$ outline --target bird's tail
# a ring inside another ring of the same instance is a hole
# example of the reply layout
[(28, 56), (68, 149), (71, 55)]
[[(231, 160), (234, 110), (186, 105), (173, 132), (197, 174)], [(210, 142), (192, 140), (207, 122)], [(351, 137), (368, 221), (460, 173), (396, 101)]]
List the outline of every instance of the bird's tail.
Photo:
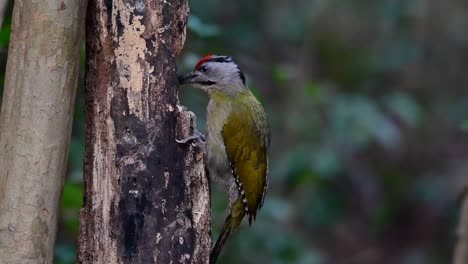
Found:
[(211, 253), (210, 260), (210, 264), (215, 264), (226, 242), (234, 230), (239, 226), (243, 219), (246, 213), (245, 206), (240, 198), (234, 202), (232, 206), (231, 213), (227, 217), (225, 221), (221, 232), (213, 249)]

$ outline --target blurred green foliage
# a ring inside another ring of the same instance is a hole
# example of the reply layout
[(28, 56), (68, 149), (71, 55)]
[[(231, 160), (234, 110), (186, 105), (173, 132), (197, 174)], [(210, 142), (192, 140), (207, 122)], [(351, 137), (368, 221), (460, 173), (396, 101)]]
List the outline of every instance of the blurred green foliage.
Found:
[[(468, 154), (468, 99), (467, 50), (468, 4), (463, 0), (375, 1), (304, 0), (282, 1), (277, 0), (253, 1), (190, 0), (191, 12), (185, 49), (178, 59), (179, 71), (189, 70), (204, 54), (228, 54), (234, 56), (248, 77), (249, 86), (265, 105), (272, 129), (272, 145), (270, 159), (270, 188), (263, 208), (252, 228), (243, 225), (229, 243), (220, 259), (220, 263), (376, 264), (414, 264), (449, 263), (454, 245), (457, 208), (456, 199), (466, 177)], [(82, 204), (82, 175), (84, 148), (84, 122), (83, 77), (82, 73), (77, 97), (67, 179), (62, 196), (60, 226), (56, 251), (56, 264), (74, 263), (79, 208)], [(184, 87), (181, 91), (181, 102), (197, 114), (199, 127), (203, 132), (207, 97), (202, 92)], [(213, 197), (214, 235), (218, 233), (225, 216), (226, 196), (216, 187)], [(11, 22), (7, 19), (0, 33), (0, 83), (2, 87)], [(86, 61), (83, 47), (82, 64)]]

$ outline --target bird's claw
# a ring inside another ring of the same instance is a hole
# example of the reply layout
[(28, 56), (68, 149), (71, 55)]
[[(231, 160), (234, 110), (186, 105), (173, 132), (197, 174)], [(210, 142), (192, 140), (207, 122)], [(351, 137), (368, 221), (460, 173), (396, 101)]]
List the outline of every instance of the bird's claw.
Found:
[(205, 135), (199, 132), (196, 132), (196, 133), (190, 136), (179, 140), (177, 138), (175, 141), (180, 144), (185, 144), (192, 141), (196, 141), (201, 144), (203, 145), (205, 143), (206, 139)]

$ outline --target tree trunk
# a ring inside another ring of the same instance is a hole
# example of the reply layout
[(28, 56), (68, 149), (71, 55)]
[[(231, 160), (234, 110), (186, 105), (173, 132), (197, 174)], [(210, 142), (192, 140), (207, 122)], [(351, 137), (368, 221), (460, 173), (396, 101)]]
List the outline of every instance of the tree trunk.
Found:
[(71, 134), (74, 100), (76, 92), (82, 32), (84, 24), (84, 11), (86, 2), (81, 0), (43, 1), (26, 1), (14, 1), (12, 32), (9, 49), (2, 109), (0, 116), (0, 256), (0, 263), (52, 263), (54, 251), (60, 196), (67, 165), (69, 143)]
[(85, 168), (85, 188), (84, 207), (81, 211), (78, 258), (78, 263), (208, 263), (211, 246), (209, 191), (208, 181), (205, 175), (202, 150), (191, 145), (179, 145), (174, 140), (193, 134), (195, 129), (194, 115), (178, 105), (175, 57), (181, 50), (184, 42), (188, 10), (187, 0), (117, 0), (113, 1), (91, 0), (88, 5), (87, 26), (87, 50), (86, 105), (87, 119)]
[(2, 28), (5, 17), (5, 15), (8, 4), (9, 1), (7, 0), (0, 0), (0, 29)]
[(457, 231), (457, 242), (455, 246), (455, 252), (453, 262), (453, 264), (468, 264), (468, 203), (466, 187), (464, 193), (463, 191), (463, 196), (461, 200), (461, 206), (462, 204), (459, 220)]

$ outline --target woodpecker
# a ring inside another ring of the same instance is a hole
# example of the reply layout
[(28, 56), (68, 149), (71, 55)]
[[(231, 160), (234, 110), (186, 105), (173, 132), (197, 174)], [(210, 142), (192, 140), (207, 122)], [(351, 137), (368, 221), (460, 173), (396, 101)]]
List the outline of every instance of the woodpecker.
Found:
[[(210, 263), (214, 264), (229, 237), (247, 215), (250, 226), (263, 204), (268, 182), (268, 153), (270, 142), (270, 131), (266, 115), (262, 106), (246, 85), (246, 79), (239, 67), (230, 56), (209, 55), (204, 57), (199, 61), (191, 72), (179, 77), (179, 84), (189, 84), (208, 93), (210, 99), (207, 107), (206, 136), (205, 146), (207, 162), (207, 168), (210, 176), (213, 180), (223, 183), (229, 192), (229, 214), (224, 223), (223, 227), (210, 256)], [(200, 136), (196, 135), (177, 142), (186, 142)]]

